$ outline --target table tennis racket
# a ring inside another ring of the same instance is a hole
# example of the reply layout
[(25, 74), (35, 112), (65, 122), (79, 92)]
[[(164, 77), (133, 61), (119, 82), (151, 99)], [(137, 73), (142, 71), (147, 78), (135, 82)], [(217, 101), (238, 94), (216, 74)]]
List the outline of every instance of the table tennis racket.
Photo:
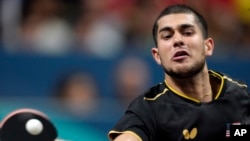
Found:
[(49, 119), (48, 116), (41, 112), (34, 109), (24, 108), (22, 109), (18, 109), (10, 113), (1, 121), (0, 126), (0, 141), (59, 141), (59, 139), (56, 139), (58, 134), (57, 135), (57, 131), (55, 127)]

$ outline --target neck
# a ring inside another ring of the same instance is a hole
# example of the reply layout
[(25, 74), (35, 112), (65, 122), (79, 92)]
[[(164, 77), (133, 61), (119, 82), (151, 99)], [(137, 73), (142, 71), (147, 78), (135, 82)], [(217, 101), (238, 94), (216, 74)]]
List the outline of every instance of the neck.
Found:
[(198, 100), (202, 102), (208, 102), (212, 101), (213, 97), (213, 94), (212, 89), (210, 84), (210, 80), (209, 76), (208, 71), (209, 70), (205, 69), (203, 71), (199, 73), (195, 76), (191, 78), (182, 79), (178, 79), (170, 77), (171, 76), (166, 76), (166, 83), (171, 87), (180, 93), (189, 97), (191, 97)]

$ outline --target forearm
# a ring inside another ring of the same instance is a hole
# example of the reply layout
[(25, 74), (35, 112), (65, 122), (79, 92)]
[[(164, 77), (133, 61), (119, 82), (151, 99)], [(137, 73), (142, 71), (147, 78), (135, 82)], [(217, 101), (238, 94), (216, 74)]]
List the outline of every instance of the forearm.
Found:
[(124, 133), (116, 137), (113, 141), (141, 141), (133, 135), (128, 133)]

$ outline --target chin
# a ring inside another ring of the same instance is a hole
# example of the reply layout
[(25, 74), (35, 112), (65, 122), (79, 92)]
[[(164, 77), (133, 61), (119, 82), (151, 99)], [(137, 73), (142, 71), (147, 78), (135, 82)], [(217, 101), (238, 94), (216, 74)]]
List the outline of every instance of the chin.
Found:
[(174, 78), (181, 79), (189, 78), (194, 76), (201, 72), (203, 70), (204, 66), (203, 62), (202, 64), (197, 64), (191, 67), (187, 67), (187, 66), (180, 67), (173, 69), (164, 69), (165, 73)]

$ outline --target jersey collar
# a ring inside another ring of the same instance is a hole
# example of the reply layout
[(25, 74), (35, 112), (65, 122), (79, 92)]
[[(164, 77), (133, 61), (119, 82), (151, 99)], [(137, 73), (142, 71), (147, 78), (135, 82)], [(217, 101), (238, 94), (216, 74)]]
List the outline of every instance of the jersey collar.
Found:
[[(215, 86), (217, 87), (216, 90), (214, 88), (213, 91), (215, 94), (213, 97), (214, 97), (213, 100), (214, 100), (218, 99), (222, 92), (222, 91), (225, 81), (223, 77), (223, 75), (211, 70), (209, 70), (209, 73), (210, 79), (214, 79), (218, 80), (219, 84), (220, 85)], [(166, 80), (164, 81), (166, 86), (167, 86), (169, 90), (173, 92), (175, 94), (186, 99), (193, 101), (197, 103), (200, 103), (201, 101), (191, 97), (179, 92), (167, 84)]]

